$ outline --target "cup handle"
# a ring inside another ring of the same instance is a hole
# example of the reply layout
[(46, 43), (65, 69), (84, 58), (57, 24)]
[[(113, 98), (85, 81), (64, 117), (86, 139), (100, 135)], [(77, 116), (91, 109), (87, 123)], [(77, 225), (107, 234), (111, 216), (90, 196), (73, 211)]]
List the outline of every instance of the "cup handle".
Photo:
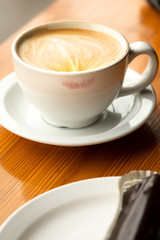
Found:
[(136, 92), (140, 91), (145, 88), (152, 82), (155, 77), (158, 70), (158, 59), (157, 55), (155, 51), (148, 43), (144, 42), (137, 42), (130, 44), (130, 49), (128, 57), (128, 63), (130, 63), (133, 59), (139, 55), (144, 54), (148, 55), (149, 56), (149, 60), (147, 66), (144, 71), (139, 77), (138, 82), (137, 80), (135, 84), (132, 84), (128, 86), (122, 86), (120, 91), (118, 97), (135, 93)]

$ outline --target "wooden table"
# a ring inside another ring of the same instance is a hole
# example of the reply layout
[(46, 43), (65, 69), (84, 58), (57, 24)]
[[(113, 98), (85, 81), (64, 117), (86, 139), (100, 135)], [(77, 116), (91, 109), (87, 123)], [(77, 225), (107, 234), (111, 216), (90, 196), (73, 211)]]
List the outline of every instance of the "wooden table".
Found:
[[(153, 83), (154, 88), (157, 96), (157, 105), (155, 110), (152, 115), (142, 127), (131, 134), (118, 140), (111, 142), (93, 146), (79, 147), (65, 147), (43, 144), (27, 140), (12, 133), (0, 126), (0, 225), (15, 210), (27, 201), (40, 194), (54, 188), (68, 183), (91, 178), (107, 176), (115, 176), (124, 174), (129, 171), (134, 169), (153, 170), (160, 171), (160, 74), (158, 73)], [(62, 19), (78, 19), (87, 20), (107, 25), (118, 30), (127, 37), (130, 43), (139, 40), (146, 41), (154, 47), (158, 55), (160, 54), (160, 14), (155, 10), (144, 0), (136, 0), (132, 1), (126, 0), (117, 0), (113, 1), (107, 0), (75, 0), (57, 0), (4, 42), (0, 47), (0, 79), (13, 71), (12, 61), (10, 49), (13, 39), (22, 31), (34, 25), (45, 22)], [(146, 64), (146, 58), (140, 57), (138, 65), (136, 61), (132, 64), (133, 68), (141, 72)]]

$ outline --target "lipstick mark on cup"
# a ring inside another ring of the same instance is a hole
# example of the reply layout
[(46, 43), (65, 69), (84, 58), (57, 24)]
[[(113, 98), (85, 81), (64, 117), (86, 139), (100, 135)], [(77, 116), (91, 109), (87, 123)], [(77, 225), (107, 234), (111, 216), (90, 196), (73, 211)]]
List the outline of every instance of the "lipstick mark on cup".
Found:
[(78, 80), (65, 80), (62, 82), (62, 86), (63, 85), (68, 88), (71, 89), (81, 89), (89, 87), (95, 80), (94, 78), (90, 78), (92, 79)]

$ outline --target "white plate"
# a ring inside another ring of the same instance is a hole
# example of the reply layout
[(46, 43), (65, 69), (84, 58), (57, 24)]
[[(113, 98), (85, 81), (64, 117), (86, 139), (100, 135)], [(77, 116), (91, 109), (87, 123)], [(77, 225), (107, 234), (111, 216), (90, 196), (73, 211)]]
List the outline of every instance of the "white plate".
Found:
[(1, 227), (0, 232), (0, 240), (76, 240), (103, 240), (115, 214), (119, 199), (118, 183), (119, 177), (105, 177), (103, 178), (98, 178), (77, 182), (60, 187), (45, 193), (33, 199), (19, 209), (9, 217)]
[[(41, 117), (39, 111), (32, 106), (24, 96), (17, 82), (17, 78), (15, 73), (11, 73), (0, 82), (0, 124), (10, 131), (18, 135), (31, 140), (43, 143), (65, 146), (80, 146), (97, 144), (114, 140), (124, 136), (132, 132), (141, 126), (151, 115), (154, 109), (156, 101), (156, 97), (154, 91), (151, 86), (147, 88), (139, 93), (115, 99), (108, 109), (102, 113), (99, 119), (93, 124), (87, 127), (79, 129), (57, 128), (46, 123)], [(134, 81), (138, 74), (138, 73), (130, 69), (128, 69), (125, 79), (125, 83)]]

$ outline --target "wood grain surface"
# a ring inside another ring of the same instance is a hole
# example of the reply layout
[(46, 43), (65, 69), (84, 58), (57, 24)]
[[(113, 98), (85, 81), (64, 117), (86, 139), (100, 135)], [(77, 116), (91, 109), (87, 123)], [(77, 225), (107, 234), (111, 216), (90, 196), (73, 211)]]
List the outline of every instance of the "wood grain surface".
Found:
[[(0, 126), (0, 224), (2, 224), (11, 213), (23, 204), (34, 197), (44, 192), (64, 184), (90, 178), (121, 175), (131, 170), (137, 169), (160, 171), (160, 76), (159, 71), (153, 83), (157, 98), (157, 105), (155, 110), (152, 115), (143, 126), (131, 134), (118, 140), (111, 142), (93, 146), (79, 147), (62, 147), (43, 144), (27, 140), (12, 133)], [(4, 42), (0, 46), (0, 79), (13, 71), (12, 59), (10, 50), (13, 39), (22, 31), (37, 24), (50, 21), (66, 19), (81, 19), (104, 24), (117, 30), (127, 37), (130, 43), (137, 41), (146, 41), (154, 47), (159, 57), (160, 54), (160, 14), (154, 9), (144, 0), (133, 0), (135, 1), (123, 0), (119, 1), (101, 0), (58, 0), (34, 18)], [(143, 56), (133, 62), (132, 67), (141, 73), (146, 65), (147, 59)]]

